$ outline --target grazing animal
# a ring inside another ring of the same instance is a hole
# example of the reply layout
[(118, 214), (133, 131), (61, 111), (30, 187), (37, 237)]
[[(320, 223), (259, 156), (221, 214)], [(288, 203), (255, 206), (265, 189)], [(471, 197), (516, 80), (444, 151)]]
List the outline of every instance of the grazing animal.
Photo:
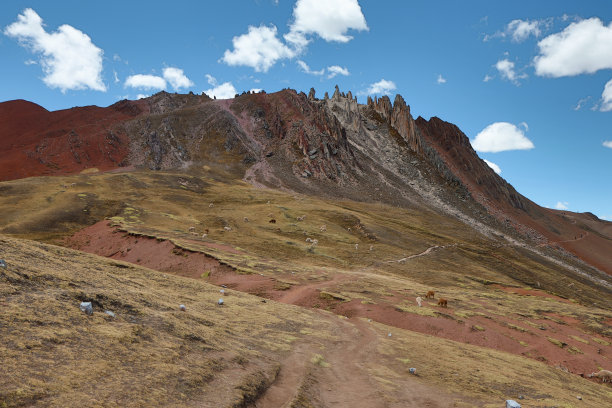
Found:
[(209, 234), (209, 230), (207, 227), (204, 232), (205, 234)]
[(326, 232), (327, 228), (326, 230), (326, 226), (325, 224), (321, 226), (320, 229), (321, 232)]
[(233, 229), (231, 227), (227, 226), (225, 226), (224, 229), (226, 231), (230, 231)]
[(356, 243), (355, 246), (355, 250), (358, 250), (358, 243)]
[(416, 300), (417, 303), (420, 308), (422, 305), (422, 299), (421, 297), (417, 297)]
[(192, 225), (189, 229), (189, 232), (194, 232), (195, 231), (195, 227), (193, 226)]
[(276, 222), (276, 220), (275, 219), (271, 219), (270, 218), (269, 223), (275, 224)]
[(297, 217), (297, 221), (303, 221), (305, 219), (305, 215), (304, 215)]
[(213, 208), (214, 206), (213, 202), (212, 204), (211, 202), (209, 205), (209, 208)]
[(244, 219), (244, 222), (249, 222), (249, 219), (246, 217), (244, 217), (243, 221)]
[(370, 245), (369, 250), (369, 251), (373, 251), (373, 245)]
[(202, 238), (206, 238), (208, 234), (204, 233), (203, 235), (202, 233)]
[(438, 302), (438, 306), (445, 307), (446, 309), (447, 305), (447, 300), (443, 298), (440, 298)]
[(599, 379), (603, 382), (612, 382), (612, 372), (607, 370), (600, 370), (600, 371), (596, 373), (592, 373), (586, 376), (590, 378), (595, 377)]
[(432, 299), (436, 298), (435, 297), (435, 292), (433, 291), (428, 291), (425, 297), (427, 299), (431, 298)]

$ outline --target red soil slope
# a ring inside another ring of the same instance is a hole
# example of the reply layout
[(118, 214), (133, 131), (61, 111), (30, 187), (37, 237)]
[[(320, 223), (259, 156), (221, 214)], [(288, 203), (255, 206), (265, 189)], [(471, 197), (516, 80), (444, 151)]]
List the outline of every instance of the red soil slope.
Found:
[(599, 219), (591, 214), (578, 214), (570, 212), (553, 210), (541, 207), (520, 194), (502, 178), (493, 172), (484, 161), (480, 159), (471, 146), (468, 139), (457, 126), (434, 117), (427, 121), (420, 117), (415, 121), (428, 144), (434, 148), (454, 175), (460, 179), (476, 200), (486, 207), (489, 212), (503, 222), (511, 224), (518, 231), (545, 245), (560, 247), (572, 253), (587, 263), (612, 276), (612, 223)]
[(140, 102), (122, 101), (106, 108), (92, 106), (75, 108), (51, 112), (36, 104), (21, 99), (0, 103), (0, 181), (16, 179), (34, 176), (77, 173), (87, 168), (96, 167), (102, 171), (120, 167), (128, 153), (129, 145), (127, 138), (119, 132), (114, 131), (114, 127), (117, 123), (131, 119), (141, 113), (146, 106)]

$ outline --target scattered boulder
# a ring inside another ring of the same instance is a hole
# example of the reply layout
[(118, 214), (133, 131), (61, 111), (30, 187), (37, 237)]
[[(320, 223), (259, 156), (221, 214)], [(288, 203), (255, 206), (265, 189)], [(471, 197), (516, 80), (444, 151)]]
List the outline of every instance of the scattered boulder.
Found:
[(81, 302), (80, 305), (80, 310), (85, 313), (89, 315), (92, 315), (93, 313), (93, 309), (92, 302)]
[(106, 310), (105, 313), (106, 314), (111, 317), (114, 318), (116, 317), (116, 314), (113, 312), (109, 310)]
[(0, 268), (6, 268), (7, 266), (6, 262), (4, 261), (6, 260), (0, 259)]
[(179, 307), (181, 311), (186, 311), (186, 306), (183, 304), (182, 303)]
[(506, 400), (506, 408), (521, 408), (521, 405), (517, 402), (513, 400)]
[(416, 368), (409, 368), (409, 372), (414, 375), (416, 375)]
[(218, 305), (222, 306), (224, 303), (223, 299), (221, 298), (220, 298), (217, 303)]

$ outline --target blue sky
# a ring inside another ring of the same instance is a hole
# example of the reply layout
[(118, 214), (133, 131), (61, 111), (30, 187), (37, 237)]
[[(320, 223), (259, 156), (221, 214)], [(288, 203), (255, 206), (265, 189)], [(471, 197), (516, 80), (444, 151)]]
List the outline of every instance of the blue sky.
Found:
[(503, 177), (522, 193), (542, 206), (590, 212), (612, 221), (612, 1), (503, 1), (315, 0), (137, 1), (0, 1), (0, 100), (26, 99), (53, 110), (85, 105), (107, 106), (123, 98), (135, 99), (161, 90), (215, 94), (220, 98), (256, 88), (272, 92), (288, 87), (307, 92), (313, 86), (320, 98), (337, 83), (344, 92), (350, 90), (364, 103), (367, 94), (402, 94), (416, 117), (436, 116), (460, 126), (483, 158), (497, 165)]

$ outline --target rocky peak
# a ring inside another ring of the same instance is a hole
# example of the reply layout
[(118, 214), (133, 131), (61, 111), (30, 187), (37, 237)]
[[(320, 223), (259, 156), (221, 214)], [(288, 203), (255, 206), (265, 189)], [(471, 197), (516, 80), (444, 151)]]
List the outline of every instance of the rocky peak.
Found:
[(309, 95), (308, 93), (308, 98), (310, 101), (314, 101), (316, 99), (315, 96), (315, 90), (314, 88), (310, 88)]

